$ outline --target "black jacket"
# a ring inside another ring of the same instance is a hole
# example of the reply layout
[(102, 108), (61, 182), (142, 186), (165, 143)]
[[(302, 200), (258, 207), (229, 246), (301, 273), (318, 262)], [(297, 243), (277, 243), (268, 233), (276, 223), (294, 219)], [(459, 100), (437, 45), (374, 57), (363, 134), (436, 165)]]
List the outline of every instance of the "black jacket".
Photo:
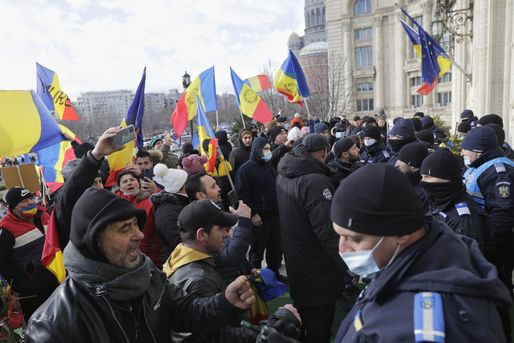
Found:
[(348, 176), (356, 169), (354, 164), (352, 163), (343, 161), (339, 159), (333, 159), (328, 165), (333, 168), (335, 172), (331, 177), (332, 182), (333, 182), (336, 190), (339, 186), (340, 182), (346, 178)]
[(265, 138), (257, 137), (252, 144), (252, 150), (249, 161), (243, 164), (237, 172), (235, 185), (238, 193), (239, 199), (244, 201), (252, 210), (252, 216), (257, 213), (262, 216), (264, 215), (277, 213), (278, 210), (276, 198), (276, 190), (275, 186), (276, 172), (270, 161), (266, 162), (261, 157), (261, 153), (264, 146), (268, 144)]
[[(141, 298), (129, 303), (114, 302), (105, 296), (106, 290), (102, 286), (85, 284), (68, 277), (53, 294), (32, 316), (26, 330), (26, 342), (48, 343), (81, 343), (100, 342), (104, 343), (139, 342), (170, 342), (170, 329), (182, 331), (204, 332), (225, 326), (227, 322), (237, 320), (241, 311), (230, 304), (221, 293), (209, 298), (198, 298), (193, 295), (188, 295), (179, 288), (166, 282), (165, 275), (153, 266), (150, 276), (150, 287)], [(139, 306), (139, 311), (135, 310)]]
[(251, 150), (251, 146), (246, 146), (242, 141), (242, 133), (251, 133), (251, 131), (247, 129), (243, 129), (239, 132), (238, 139), (238, 147), (234, 149), (230, 152), (229, 161), (233, 169), (232, 171), (235, 175), (237, 171), (246, 161), (250, 160), (249, 159)]
[(360, 160), (361, 165), (365, 165), (369, 163), (386, 163), (391, 156), (387, 150), (384, 143), (380, 141), (369, 147), (363, 147), (363, 152), (361, 153)]
[(333, 303), (341, 293), (343, 289), (346, 268), (338, 253), (338, 246), (339, 238), (333, 229), (330, 217), (330, 208), (334, 187), (330, 179), (331, 169), (323, 163), (310, 157), (303, 145), (299, 143), (292, 151), (283, 157), (279, 164), (277, 182), (277, 197), (279, 209), (285, 262), (289, 280), (291, 296), (295, 304), (302, 306), (315, 306)]
[[(441, 295), (443, 313), (433, 312), (434, 318), (444, 321), (446, 342), (504, 342), (505, 338), (497, 308), (507, 309), (512, 303), (508, 291), (498, 278), (494, 266), (485, 260), (476, 243), (467, 237), (455, 235), (446, 225), (428, 221), (426, 228), (426, 234), (419, 240), (401, 252), (389, 266), (378, 274), (361, 294), (353, 308), (346, 316), (339, 329), (334, 342), (415, 342), (415, 329), (414, 318), (415, 295), (421, 292), (436, 292)], [(356, 325), (356, 317), (362, 322), (362, 327)]]
[(230, 154), (232, 150), (232, 146), (228, 140), (227, 132), (222, 130), (223, 131), (218, 131), (214, 134), (218, 140), (218, 145), (220, 148), (225, 159), (229, 159)]
[(188, 205), (190, 202), (186, 195), (162, 191), (151, 196), (151, 200), (154, 207), (155, 227), (162, 239), (162, 252), (161, 261), (166, 261), (177, 245), (181, 242), (178, 225), (178, 216), (184, 207)]

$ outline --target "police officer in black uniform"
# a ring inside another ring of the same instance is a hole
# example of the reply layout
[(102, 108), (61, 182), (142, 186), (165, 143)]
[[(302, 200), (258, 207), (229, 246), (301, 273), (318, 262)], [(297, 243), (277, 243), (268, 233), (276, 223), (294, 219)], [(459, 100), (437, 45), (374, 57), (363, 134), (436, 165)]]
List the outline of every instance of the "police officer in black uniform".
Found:
[(384, 142), (379, 128), (373, 125), (367, 125), (363, 130), (363, 151), (360, 156), (360, 164), (365, 165), (369, 163), (384, 163), (388, 161), (391, 155), (387, 150)]
[(398, 158), (398, 154), (401, 148), (405, 145), (412, 142), (416, 141), (414, 125), (412, 119), (400, 119), (394, 125), (389, 134), (388, 143), (390, 148), (391, 156), (387, 163), (393, 166), (395, 165)]

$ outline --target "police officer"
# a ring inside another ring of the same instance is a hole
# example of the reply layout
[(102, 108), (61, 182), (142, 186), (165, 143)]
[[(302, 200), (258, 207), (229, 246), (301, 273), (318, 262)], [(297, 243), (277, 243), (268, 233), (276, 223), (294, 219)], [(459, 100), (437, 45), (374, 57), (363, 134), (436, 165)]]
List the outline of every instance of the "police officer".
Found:
[(498, 145), (497, 137), (494, 130), (488, 126), (480, 126), (470, 131), (463, 141), (461, 154), (464, 158), (464, 163), (468, 168), (464, 174), (466, 190), (477, 203), (483, 208), (489, 216), (491, 221), (491, 232), (484, 250), (486, 256), (497, 268), (500, 277), (512, 293), (513, 247), (514, 207), (514, 197), (512, 193), (512, 183), (514, 183), (514, 162), (504, 156), (504, 152)]
[(476, 240), (483, 249), (484, 240), (485, 236), (489, 233), (490, 225), (487, 215), (483, 209), (466, 193), (466, 189), (462, 182), (461, 172), (460, 174), (461, 165), (458, 157), (448, 150), (439, 150), (429, 155), (423, 162), (421, 166), (421, 174), (422, 178), (421, 185), (427, 195), (430, 205), (430, 212), (436, 219), (445, 223), (456, 233), (467, 236)]
[(497, 277), (494, 266), (483, 257), (476, 242), (464, 236), (457, 235), (447, 226), (424, 217), (421, 205), (407, 177), (391, 166), (384, 164), (372, 164), (359, 169), (345, 179), (335, 193), (331, 206), (331, 215), (334, 229), (340, 236), (339, 251), (342, 258), (353, 273), (370, 278), (370, 282), (340, 326), (335, 342), (506, 342), (497, 307), (507, 308), (512, 303), (508, 291)]
[(360, 156), (360, 164), (365, 165), (369, 163), (383, 163), (387, 162), (390, 157), (390, 153), (388, 152), (382, 138), (380, 129), (373, 125), (367, 125), (363, 130), (363, 151)]
[(398, 159), (395, 164), (395, 167), (408, 177), (411, 184), (414, 188), (423, 207), (425, 213), (429, 213), (429, 206), (428, 199), (423, 189), (420, 184), (421, 179), (422, 179), (420, 171), (421, 165), (423, 161), (429, 154), (426, 145), (420, 142), (412, 142), (402, 147), (398, 155)]
[(416, 141), (414, 125), (412, 119), (400, 119), (394, 125), (389, 134), (388, 142), (391, 152), (391, 156), (387, 163), (390, 165), (394, 166), (398, 158), (398, 154), (401, 148), (405, 145), (412, 142)]
[(438, 145), (443, 142), (446, 138), (446, 133), (436, 126), (432, 117), (428, 116), (426, 116), (422, 118), (422, 129), (425, 130), (430, 130), (432, 133), (434, 137), (435, 144)]

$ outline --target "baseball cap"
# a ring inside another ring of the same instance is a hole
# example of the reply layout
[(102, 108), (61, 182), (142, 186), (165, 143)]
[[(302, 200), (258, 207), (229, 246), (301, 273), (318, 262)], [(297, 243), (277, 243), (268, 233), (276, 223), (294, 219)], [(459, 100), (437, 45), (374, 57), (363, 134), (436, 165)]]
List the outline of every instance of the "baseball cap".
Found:
[(222, 227), (230, 227), (236, 224), (239, 219), (238, 215), (223, 211), (218, 205), (211, 200), (199, 200), (193, 202), (185, 207), (180, 213), (178, 217), (178, 220), (180, 231), (187, 232), (196, 231), (197, 229), (211, 225), (218, 225)]

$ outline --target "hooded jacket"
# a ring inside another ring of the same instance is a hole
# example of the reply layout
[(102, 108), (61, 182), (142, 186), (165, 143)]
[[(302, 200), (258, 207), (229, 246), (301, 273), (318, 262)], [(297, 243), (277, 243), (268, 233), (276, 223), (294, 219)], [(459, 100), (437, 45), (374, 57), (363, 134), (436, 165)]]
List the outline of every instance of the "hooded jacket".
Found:
[(330, 178), (332, 172), (330, 168), (323, 163), (309, 156), (304, 146), (300, 143), (282, 158), (279, 164), (276, 185), (282, 235), (283, 248), (292, 299), (300, 306), (316, 306), (334, 303), (344, 289), (345, 266), (338, 254), (338, 248), (339, 238), (333, 229), (330, 219), (330, 208), (334, 187)]
[(232, 167), (235, 174), (242, 164), (249, 160), (251, 149), (251, 145), (247, 146), (243, 143), (242, 138), (244, 134), (249, 134), (253, 136), (252, 131), (246, 128), (239, 131), (238, 137), (238, 147), (232, 150), (230, 154), (229, 161)]
[[(443, 304), (445, 333), (445, 342), (504, 342), (505, 338), (497, 307), (507, 308), (512, 304), (508, 291), (498, 278), (496, 270), (482, 255), (475, 241), (463, 236), (456, 235), (446, 225), (428, 221), (426, 228), (426, 235), (399, 254), (389, 267), (379, 273), (361, 294), (353, 308), (341, 324), (334, 342), (415, 342), (414, 305), (414, 297), (419, 292), (436, 292), (441, 295)], [(357, 333), (355, 322), (358, 318), (363, 326)]]
[(166, 261), (169, 257), (171, 253), (181, 241), (179, 233), (178, 222), (178, 216), (184, 207), (190, 203), (190, 202), (186, 195), (175, 193), (170, 193), (163, 191), (152, 195), (151, 200), (153, 207), (155, 222), (155, 227), (162, 240), (162, 248), (161, 261)]
[(226, 131), (222, 130), (215, 133), (215, 137), (218, 139), (218, 145), (220, 148), (225, 159), (229, 159), (230, 154), (232, 150), (232, 146), (228, 140), (228, 136)]
[(236, 180), (235, 184), (239, 198), (245, 202), (252, 210), (252, 216), (257, 213), (260, 215), (276, 214), (278, 211), (275, 183), (276, 177), (276, 172), (270, 161), (264, 161), (261, 156), (262, 150), (268, 142), (265, 138), (257, 137), (253, 142), (249, 161), (243, 164), (236, 174)]

